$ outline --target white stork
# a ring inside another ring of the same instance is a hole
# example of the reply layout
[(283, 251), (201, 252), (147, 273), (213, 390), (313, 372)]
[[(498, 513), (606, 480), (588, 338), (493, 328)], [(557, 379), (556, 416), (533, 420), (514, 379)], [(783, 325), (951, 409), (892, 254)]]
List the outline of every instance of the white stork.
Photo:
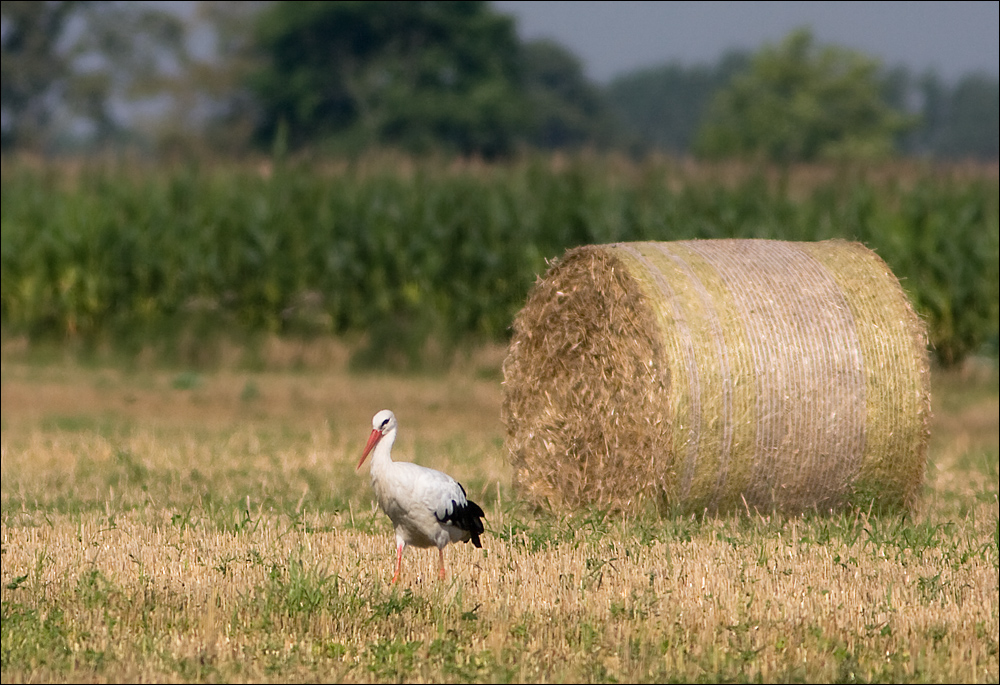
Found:
[(357, 467), (361, 467), (369, 453), (374, 449), (370, 470), (371, 481), (379, 506), (391, 520), (395, 529), (397, 551), (396, 568), (391, 583), (397, 583), (400, 574), (403, 551), (406, 545), (424, 548), (435, 546), (439, 549), (440, 566), (439, 577), (444, 580), (445, 573), (443, 549), (450, 542), (472, 542), (475, 547), (481, 548), (480, 535), (485, 531), (481, 519), (486, 516), (480, 506), (467, 499), (463, 486), (445, 473), (408, 462), (394, 462), (389, 455), (397, 433), (397, 420), (391, 410), (380, 410), (372, 419), (373, 428)]

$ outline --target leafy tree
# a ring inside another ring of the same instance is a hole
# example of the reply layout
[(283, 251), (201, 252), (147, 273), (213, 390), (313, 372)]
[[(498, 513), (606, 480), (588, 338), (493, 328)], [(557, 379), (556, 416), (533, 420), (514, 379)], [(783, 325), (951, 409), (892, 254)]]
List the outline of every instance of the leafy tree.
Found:
[(947, 115), (948, 120), (936, 150), (938, 156), (950, 158), (973, 158), (997, 160), (1000, 155), (1000, 86), (997, 79), (992, 79), (983, 74), (969, 74), (961, 79), (950, 93)]
[(49, 2), (2, 2), (0, 89), (2, 93), (2, 144), (4, 149), (49, 146), (61, 135), (65, 138), (67, 131), (81, 131), (98, 144), (122, 135), (125, 128), (120, 109), (125, 102), (150, 96), (158, 74), (178, 66), (184, 35), (183, 22), (175, 15), (136, 3), (55, 1)]
[(893, 150), (894, 135), (914, 122), (887, 104), (880, 86), (878, 62), (857, 52), (834, 46), (817, 47), (809, 30), (797, 30), (777, 46), (766, 46), (753, 56), (749, 69), (735, 76), (729, 85), (715, 96), (697, 138), (696, 149), (707, 157), (739, 156), (761, 158), (784, 162), (842, 158), (874, 158), (888, 156)]
[(64, 81), (69, 71), (69, 59), (57, 49), (56, 44), (74, 10), (74, 2), (3, 2), (0, 6), (2, 14), (0, 77), (0, 97), (3, 121), (1, 141), (3, 148), (36, 144), (41, 140), (51, 123), (54, 112), (54, 101), (60, 97)]
[(251, 83), (264, 111), (258, 135), (263, 142), (286, 137), (292, 147), (326, 138), (361, 146), (377, 143), (421, 151), (439, 144), (465, 154), (479, 154), (490, 157), (507, 153), (513, 148), (517, 131), (524, 121), (525, 101), (519, 88), (518, 45), (512, 19), (496, 13), (485, 2), (374, 2), (326, 2), (276, 3), (258, 17), (256, 39), (268, 62), (253, 74)]
[(191, 50), (185, 51), (183, 67), (175, 73), (161, 76), (152, 86), (165, 96), (161, 114), (147, 122), (147, 130), (162, 154), (188, 153), (194, 150), (210, 150), (221, 153), (238, 154), (250, 148), (259, 114), (255, 96), (247, 86), (248, 77), (259, 66), (260, 58), (253, 38), (255, 21), (269, 3), (250, 0), (211, 2), (202, 0), (197, 4), (187, 32), (212, 36), (212, 41), (199, 41), (200, 48), (196, 54)]
[(587, 80), (578, 58), (559, 44), (549, 40), (537, 40), (525, 44), (522, 49), (522, 66), (524, 85), (531, 112), (531, 123), (529, 129), (529, 142), (536, 147), (544, 149), (556, 149), (588, 145), (607, 147), (613, 143), (617, 134), (615, 121), (604, 97), (599, 88)]
[(716, 65), (698, 65), (689, 67), (676, 63), (635, 71), (614, 79), (605, 90), (608, 99), (623, 121), (640, 136), (645, 145), (679, 154), (688, 153), (692, 147), (697, 129), (704, 116), (708, 104), (717, 91), (727, 84), (735, 73), (745, 68), (749, 58), (739, 51), (726, 54)]
[(932, 157), (940, 159), (963, 159), (996, 160), (1000, 154), (998, 135), (1000, 115), (1000, 80), (981, 73), (966, 74), (953, 85), (946, 84), (933, 70), (917, 77), (904, 67), (896, 67), (888, 72), (883, 81), (887, 101), (893, 106), (916, 115), (917, 124), (899, 137), (898, 148), (905, 154)]

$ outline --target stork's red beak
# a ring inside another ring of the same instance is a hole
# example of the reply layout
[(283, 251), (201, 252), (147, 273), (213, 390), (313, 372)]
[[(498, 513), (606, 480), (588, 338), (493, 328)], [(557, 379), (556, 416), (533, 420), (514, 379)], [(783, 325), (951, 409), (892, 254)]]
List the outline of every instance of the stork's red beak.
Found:
[(356, 468), (357, 471), (361, 467), (368, 455), (382, 437), (381, 431), (377, 429), (373, 429), (368, 440), (361, 457)]

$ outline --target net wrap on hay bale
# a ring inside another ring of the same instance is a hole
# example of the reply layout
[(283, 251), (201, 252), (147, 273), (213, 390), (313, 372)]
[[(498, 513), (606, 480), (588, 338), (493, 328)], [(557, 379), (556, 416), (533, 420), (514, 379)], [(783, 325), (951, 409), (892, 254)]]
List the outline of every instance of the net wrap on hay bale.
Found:
[(503, 417), (516, 486), (534, 503), (555, 508), (592, 505), (628, 511), (649, 500), (668, 510), (715, 511), (750, 508), (793, 512), (836, 509), (848, 504), (886, 509), (911, 507), (922, 481), (925, 466), (930, 402), (926, 331), (892, 272), (876, 254), (856, 242), (836, 241), (805, 243), (764, 240), (703, 240), (678, 242), (642, 242), (580, 247), (566, 252), (535, 285), (516, 321), (504, 372)]

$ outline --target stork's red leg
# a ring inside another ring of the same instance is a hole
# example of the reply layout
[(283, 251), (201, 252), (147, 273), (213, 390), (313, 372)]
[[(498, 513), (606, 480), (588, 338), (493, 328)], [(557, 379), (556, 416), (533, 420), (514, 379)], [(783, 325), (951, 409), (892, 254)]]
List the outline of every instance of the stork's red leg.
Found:
[(402, 557), (404, 547), (404, 543), (401, 541), (397, 541), (397, 557), (395, 573), (392, 579), (391, 583), (394, 584), (397, 582), (400, 574)]
[(439, 557), (440, 561), (439, 574), (439, 578), (443, 581), (446, 577), (445, 567), (444, 563), (443, 548), (439, 548)]

